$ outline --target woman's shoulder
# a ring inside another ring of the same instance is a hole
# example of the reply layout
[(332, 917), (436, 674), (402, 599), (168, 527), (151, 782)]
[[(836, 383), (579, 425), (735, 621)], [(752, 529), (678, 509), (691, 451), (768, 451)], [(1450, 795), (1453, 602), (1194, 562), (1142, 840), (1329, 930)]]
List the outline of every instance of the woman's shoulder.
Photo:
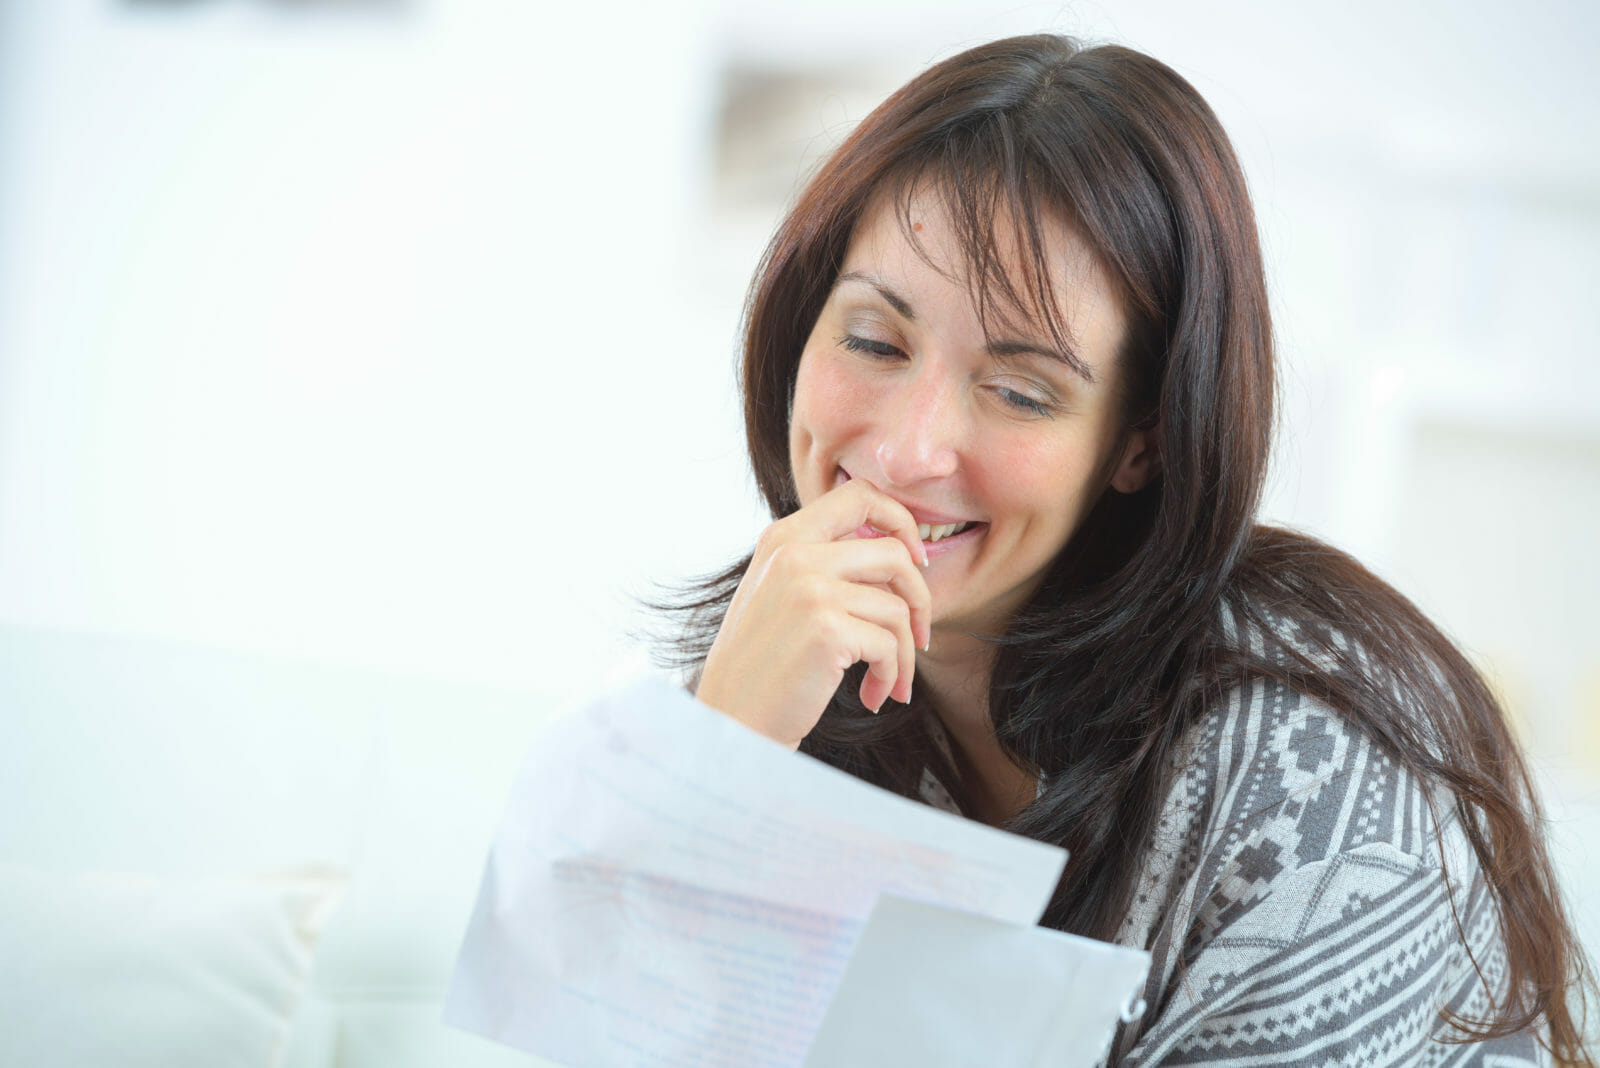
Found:
[[(1476, 859), (1455, 821), (1452, 800), (1402, 766), (1347, 716), (1275, 679), (1254, 679), (1194, 721), (1176, 755), (1173, 779), (1118, 941), (1149, 950), (1154, 958), (1146, 999), (1153, 1011), (1120, 1044), (1133, 1062), (1207, 1050), (1212, 1057), (1254, 1055), (1355, 1063), (1409, 1063), (1429, 1050), (1458, 1049), (1432, 1042), (1443, 1007), (1469, 1018), (1486, 1014), (1505, 973), (1503, 947)], [(1513, 1064), (1538, 1061), (1533, 1038), (1519, 1035), (1494, 1051)]]
[(1171, 896), (1173, 880), (1200, 881), (1210, 886), (1209, 907), (1222, 912), (1236, 911), (1291, 871), (1375, 844), (1422, 864), (1437, 862), (1436, 797), (1345, 717), (1318, 701), (1275, 680), (1259, 679), (1239, 688), (1192, 723), (1174, 756), (1174, 770), (1158, 822), (1147, 848), (1142, 875), (1124, 935), (1136, 941), (1138, 921)]
[[(1249, 668), (1195, 716), (1172, 751), (1172, 770), (1155, 847), (1169, 846), (1210, 855), (1228, 852), (1232, 843), (1264, 835), (1273, 841), (1283, 863), (1298, 866), (1378, 843), (1425, 862), (1438, 861), (1441, 817), (1450, 823), (1453, 807), (1448, 791), (1419, 777), (1416, 760), (1397, 759), (1397, 740), (1423, 738), (1403, 679), (1386, 671), (1385, 658), (1327, 621), (1281, 615), (1235, 602), (1221, 605), (1223, 639)], [(1356, 716), (1312, 694), (1327, 680), (1354, 677), (1385, 695), (1384, 709)]]
[(1427, 786), (1378, 744), (1363, 726), (1321, 701), (1276, 678), (1256, 678), (1236, 688), (1192, 722), (1174, 753), (1173, 787), (1168, 791), (1167, 808), (1233, 834), (1269, 825), (1293, 825), (1297, 854), (1314, 859), (1373, 841), (1385, 841), (1410, 854), (1420, 854), (1431, 837), (1431, 825), (1415, 810), (1432, 795)]

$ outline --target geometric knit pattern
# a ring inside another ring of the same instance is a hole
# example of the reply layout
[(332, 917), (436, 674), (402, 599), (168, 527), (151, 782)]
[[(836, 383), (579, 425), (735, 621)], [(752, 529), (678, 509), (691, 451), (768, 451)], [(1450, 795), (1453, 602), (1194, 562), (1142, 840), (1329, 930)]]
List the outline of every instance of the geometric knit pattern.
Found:
[[(1328, 707), (1271, 681), (1259, 680), (1195, 724), (1178, 753), (1178, 770), (1144, 859), (1135, 895), (1115, 942), (1148, 951), (1152, 957), (1143, 1016), (1118, 1030), (1109, 1063), (1119, 1065), (1232, 1065), (1471, 1066), (1520, 1068), (1551, 1063), (1531, 1032), (1487, 1042), (1451, 1043), (1445, 1009), (1469, 1020), (1490, 1015), (1489, 990), (1504, 991), (1505, 956), (1494, 911), (1473, 852), (1457, 828), (1447, 797), (1436, 798), (1437, 824), (1422, 785)], [(926, 803), (960, 812), (931, 770), (924, 772), (919, 793)], [(932, 716), (935, 741), (949, 744)]]
[(1115, 941), (1152, 953), (1144, 1016), (1122, 1028), (1113, 1046), (1113, 1064), (1228, 1064), (1532, 1066), (1549, 1062), (1531, 1033), (1471, 1045), (1441, 1041), (1452, 1033), (1441, 1012), (1481, 1019), (1505, 983), (1505, 957), (1494, 910), (1474, 855), (1455, 823), (1448, 795), (1434, 798), (1438, 822), (1423, 786), (1332, 710), (1275, 682), (1260, 680), (1196, 723), (1180, 752), (1180, 767), (1144, 860), (1133, 902)]

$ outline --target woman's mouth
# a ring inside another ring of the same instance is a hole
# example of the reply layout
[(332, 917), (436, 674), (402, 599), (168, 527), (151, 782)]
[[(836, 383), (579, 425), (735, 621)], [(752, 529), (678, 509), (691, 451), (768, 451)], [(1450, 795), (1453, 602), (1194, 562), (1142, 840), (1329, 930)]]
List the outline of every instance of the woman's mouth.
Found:
[(972, 550), (962, 548), (975, 543), (987, 533), (988, 523), (979, 521), (966, 521), (947, 525), (929, 525), (928, 534), (923, 534), (923, 526), (919, 525), (919, 531), (924, 547), (924, 551), (930, 563), (947, 554)]
[[(928, 547), (938, 546), (942, 549), (950, 548), (948, 542), (970, 532), (976, 533), (979, 529), (988, 526), (984, 522), (972, 520), (944, 523), (918, 523), (917, 528), (919, 539)], [(867, 538), (879, 537), (884, 533), (864, 524), (856, 532), (856, 537)], [(852, 476), (842, 467), (836, 470), (834, 483), (836, 487), (850, 480)]]
[(928, 543), (936, 543), (946, 538), (962, 532), (972, 526), (972, 521), (949, 524), (918, 524), (918, 533), (921, 540)]
[[(949, 552), (981, 536), (988, 524), (978, 521), (966, 521), (953, 524), (918, 524), (918, 533), (930, 561)], [(867, 539), (888, 536), (864, 523), (853, 535), (858, 538)]]

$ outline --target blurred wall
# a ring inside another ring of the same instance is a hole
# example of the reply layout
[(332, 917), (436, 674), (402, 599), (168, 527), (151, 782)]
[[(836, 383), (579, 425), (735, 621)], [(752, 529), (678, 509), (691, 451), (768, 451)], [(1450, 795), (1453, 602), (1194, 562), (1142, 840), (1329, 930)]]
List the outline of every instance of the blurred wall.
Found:
[[(663, 550), (690, 510), (693, 428), (727, 391), (726, 336), (688, 338), (677, 281), (691, 232), (686, 210), (714, 62), (698, 20), (641, 4), (620, 28), (609, 9), (550, 17), (527, 3), (12, 0), (5, 9), (0, 106), (0, 608), (11, 620), (182, 637), (472, 678), (541, 680), (607, 655), (630, 610), (620, 580), (679, 567), (684, 554)], [(723, 502), (699, 520), (740, 510)]]
[(800, 171), (891, 88), (928, 62), (995, 35), (1045, 28), (1144, 47), (1192, 78), (1233, 132), (1258, 199), (1285, 365), (1285, 416), (1268, 513), (1351, 548), (1434, 612), (1495, 672), (1542, 753), (1587, 773), (1600, 768), (1600, 591), (1589, 556), (1600, 517), (1600, 369), (1587, 315), (1600, 265), (1600, 141), (1595, 138), (1600, 10), (1585, 4), (1359, 3), (1338, 7), (1173, 3), (986, 5), (912, 0), (574, 5), (555, 16), (519, 0), (0, 0), (0, 617), (12, 622), (165, 636), (576, 693), (625, 648), (651, 584), (719, 566), (746, 545), (762, 520), (743, 466), (731, 372), (744, 282)]

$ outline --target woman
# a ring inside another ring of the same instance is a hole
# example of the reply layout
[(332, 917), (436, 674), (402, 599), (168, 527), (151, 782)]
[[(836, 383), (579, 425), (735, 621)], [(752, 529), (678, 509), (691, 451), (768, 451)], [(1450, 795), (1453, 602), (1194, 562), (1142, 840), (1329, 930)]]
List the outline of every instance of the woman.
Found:
[(882, 786), (1071, 850), (1045, 924), (1151, 951), (1146, 1015), (1117, 1036), (1114, 1058), (1131, 1064), (1203, 1059), (1381, 1063), (1535, 1063), (1546, 1050), (1588, 1064), (1570, 1003), (1582, 1004), (1584, 965), (1553, 880), (1525, 767), (1496, 702), (1475, 670), (1408, 601), (1346, 556), (1310, 538), (1254, 523), (1273, 422), (1273, 346), (1257, 235), (1242, 173), (1215, 116), (1191, 87), (1163, 64), (1123, 48), (1080, 49), (1060, 37), (1029, 37), (988, 44), (931, 68), (878, 107), (812, 178), (770, 245), (749, 298), (743, 377), (748, 444), (758, 484), (775, 518), (749, 557), (698, 590), (682, 647), (701, 700), (762, 732)]

